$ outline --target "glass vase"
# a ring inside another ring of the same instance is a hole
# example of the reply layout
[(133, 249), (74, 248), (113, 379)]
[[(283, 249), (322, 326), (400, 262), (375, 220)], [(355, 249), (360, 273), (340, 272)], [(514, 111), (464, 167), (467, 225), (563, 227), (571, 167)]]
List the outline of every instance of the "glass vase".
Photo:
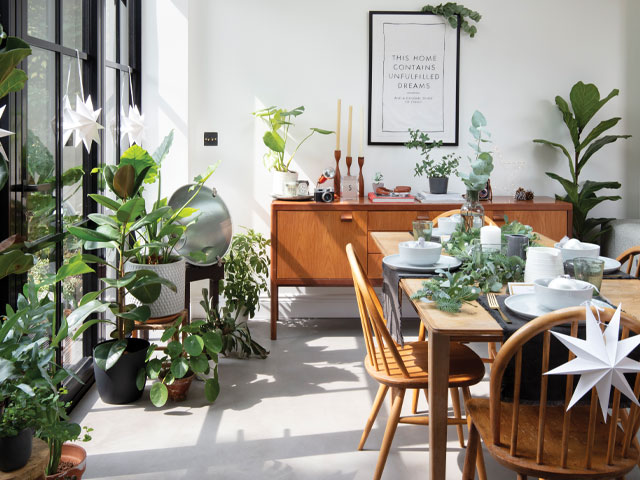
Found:
[(467, 190), (464, 204), (462, 206), (460, 211), (462, 220), (463, 230), (466, 233), (470, 232), (473, 228), (481, 228), (484, 223), (484, 209), (479, 200), (479, 191)]

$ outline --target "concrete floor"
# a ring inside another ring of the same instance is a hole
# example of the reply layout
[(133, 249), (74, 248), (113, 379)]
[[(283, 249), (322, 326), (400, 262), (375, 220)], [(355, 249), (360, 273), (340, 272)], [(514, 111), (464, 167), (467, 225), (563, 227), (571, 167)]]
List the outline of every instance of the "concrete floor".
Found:
[[(372, 478), (388, 412), (388, 401), (384, 405), (363, 451), (356, 450), (368, 414), (377, 390), (377, 384), (370, 380), (363, 367), (364, 348), (359, 320), (314, 319), (289, 321), (279, 326), (277, 342), (268, 341), (268, 322), (252, 320), (251, 327), (254, 337), (272, 353), (266, 360), (256, 359), (244, 360), (223, 358), (220, 363), (221, 394), (213, 406), (205, 402), (202, 382), (194, 382), (186, 402), (157, 409), (149, 402), (148, 387), (141, 401), (131, 405), (113, 406), (101, 402), (93, 387), (72, 413), (73, 420), (93, 428), (93, 440), (83, 445), (89, 454), (85, 479), (216, 479), (347, 480)], [(428, 430), (424, 426), (399, 425), (383, 475), (383, 479), (410, 479), (427, 478), (428, 458)], [(459, 447), (454, 427), (450, 427), (446, 459), (448, 479), (460, 479), (465, 450)], [(485, 452), (489, 480), (515, 479), (515, 475), (498, 464)], [(486, 376), (482, 383), (472, 388), (472, 395), (488, 395), (488, 380)], [(402, 328), (417, 333), (417, 320), (407, 320)], [(640, 479), (640, 472), (637, 468), (627, 479)], [(405, 400), (407, 414), (411, 401)], [(473, 346), (483, 355), (482, 346)]]

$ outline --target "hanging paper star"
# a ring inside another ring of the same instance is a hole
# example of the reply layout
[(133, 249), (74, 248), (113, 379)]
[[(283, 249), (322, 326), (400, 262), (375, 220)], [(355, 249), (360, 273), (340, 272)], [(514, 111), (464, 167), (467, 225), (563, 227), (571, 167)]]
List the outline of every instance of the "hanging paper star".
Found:
[(128, 135), (130, 144), (133, 145), (134, 143), (140, 146), (145, 137), (145, 133), (144, 114), (140, 114), (137, 104), (132, 106), (130, 106), (128, 115), (122, 114), (122, 125), (121, 129), (123, 138)]
[(78, 146), (82, 141), (88, 153), (91, 151), (91, 146), (93, 142), (99, 143), (99, 130), (104, 128), (97, 122), (101, 109), (94, 110), (90, 94), (84, 102), (78, 94), (76, 97), (76, 105), (75, 110), (71, 108), (68, 97), (65, 95), (64, 103), (63, 120), (63, 140), (66, 144), (72, 133), (74, 134), (74, 146)]
[(618, 340), (621, 306), (619, 305), (603, 334), (590, 308), (586, 306), (586, 340), (581, 339), (557, 333), (552, 331), (553, 335), (575, 354), (576, 358), (546, 373), (550, 375), (563, 374), (580, 374), (580, 378), (567, 409), (569, 409), (595, 386), (605, 422), (606, 423), (610, 392), (612, 385), (636, 404), (640, 405), (623, 373), (640, 372), (640, 363), (626, 356), (640, 344), (640, 334), (623, 340)]
[[(0, 129), (0, 138), (2, 138), (13, 135), (14, 133), (10, 131), (2, 129)], [(7, 162), (8, 162), (8, 157), (1, 143), (0, 144), (0, 152)], [(1, 118), (4, 112), (6, 106), (2, 106), (0, 109), (0, 118)]]

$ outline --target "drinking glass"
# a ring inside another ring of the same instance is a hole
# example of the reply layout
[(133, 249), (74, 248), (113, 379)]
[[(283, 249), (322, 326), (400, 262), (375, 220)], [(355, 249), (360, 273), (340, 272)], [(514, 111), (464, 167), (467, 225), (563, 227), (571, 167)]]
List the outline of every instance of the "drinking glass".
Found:
[(573, 259), (574, 273), (576, 279), (588, 282), (595, 286), (599, 293), (600, 292), (603, 277), (604, 261), (593, 257), (578, 257)]
[(419, 238), (424, 238), (425, 241), (430, 241), (432, 236), (433, 226), (433, 222), (424, 220), (413, 221), (413, 236), (415, 241), (418, 241)]

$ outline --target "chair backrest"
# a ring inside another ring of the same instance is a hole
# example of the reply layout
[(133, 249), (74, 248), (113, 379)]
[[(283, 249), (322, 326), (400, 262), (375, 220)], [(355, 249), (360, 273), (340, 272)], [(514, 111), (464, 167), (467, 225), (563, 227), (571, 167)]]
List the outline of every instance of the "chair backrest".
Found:
[(366, 347), (370, 363), (378, 371), (384, 370), (389, 376), (391, 372), (389, 365), (394, 360), (400, 371), (405, 378), (409, 378), (409, 373), (398, 350), (397, 345), (389, 333), (383, 314), (381, 305), (370, 282), (364, 272), (361, 264), (356, 255), (352, 244), (347, 244), (346, 251), (352, 274)]
[[(459, 209), (453, 209), (455, 210), (450, 210), (442, 213), (435, 217), (433, 221), (434, 225), (434, 227), (437, 226), (439, 218), (448, 217), (452, 216), (456, 214), (460, 214), (461, 210)], [(484, 221), (485, 225), (497, 226), (496, 222), (494, 221), (489, 217), (485, 215), (484, 217)]]
[[(508, 448), (511, 456), (519, 456), (523, 453), (518, 451), (518, 424), (520, 412), (520, 386), (522, 378), (522, 348), (529, 341), (542, 334), (541, 373), (549, 371), (550, 341), (550, 329), (560, 325), (570, 325), (572, 337), (577, 337), (579, 323), (585, 323), (585, 306), (555, 311), (539, 317), (528, 323), (511, 336), (498, 352), (491, 369), (490, 386), (490, 420), (494, 445)], [(596, 443), (596, 418), (600, 415), (595, 386), (591, 392), (587, 445), (584, 460), (584, 468), (588, 470), (595, 468), (592, 462), (595, 457), (606, 459), (607, 465), (612, 465), (614, 455), (619, 458), (627, 458), (630, 445), (638, 430), (640, 419), (640, 409), (632, 403), (628, 413), (620, 411), (620, 390), (614, 389), (611, 415), (609, 419), (608, 437), (605, 443), (600, 437)], [(501, 416), (503, 405), (501, 401), (501, 387), (503, 374), (515, 355), (514, 384), (509, 446), (501, 443)], [(538, 414), (537, 447), (535, 452), (537, 464), (547, 464), (544, 460), (545, 426), (547, 410), (547, 387), (549, 376), (541, 374), (540, 383), (540, 399)], [(573, 393), (573, 375), (567, 375), (566, 380), (560, 459), (560, 465), (553, 465), (562, 468), (567, 468), (572, 410), (566, 410)], [(640, 333), (640, 321), (623, 313), (619, 321), (622, 327), (621, 339), (628, 338), (629, 332)], [(599, 312), (599, 321), (608, 323), (616, 311), (608, 308)], [(616, 440), (618, 417), (623, 419), (624, 438), (620, 442), (620, 437)], [(640, 394), (640, 374), (636, 374), (633, 390), (636, 397)], [(568, 362), (576, 356), (569, 351)], [(548, 438), (552, 429), (548, 428), (545, 433)], [(595, 308), (591, 307), (597, 319)]]
[[(640, 245), (638, 246), (630, 247), (618, 256), (617, 259), (622, 265), (627, 261), (626, 273), (631, 274), (631, 270), (635, 259), (637, 255), (640, 255)], [(640, 279), (640, 259), (637, 263), (637, 265), (634, 276)]]

